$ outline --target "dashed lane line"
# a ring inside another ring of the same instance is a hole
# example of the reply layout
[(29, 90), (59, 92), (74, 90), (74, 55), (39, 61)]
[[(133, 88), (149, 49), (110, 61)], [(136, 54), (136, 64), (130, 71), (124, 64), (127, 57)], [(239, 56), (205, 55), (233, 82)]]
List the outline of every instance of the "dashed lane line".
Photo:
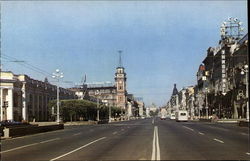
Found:
[(206, 135), (204, 133), (200, 132), (198, 133), (201, 135)]
[(117, 134), (117, 133), (116, 131), (111, 134), (115, 135)]
[(216, 142), (225, 143), (223, 141), (215, 138), (212, 140), (218, 141)]
[(34, 144), (30, 144), (18, 147), (11, 149), (3, 151), (0, 152), (0, 154), (12, 151), (20, 149), (31, 146), (39, 144), (40, 143), (32, 143)]
[(69, 152), (59, 156), (50, 160), (51, 161), (53, 161), (61, 158), (75, 152), (90, 145), (101, 140), (105, 139), (107, 137), (103, 137), (98, 139), (97, 139), (93, 141), (78, 148)]
[(56, 139), (52, 139), (40, 142), (41, 143), (45, 143), (57, 140), (61, 139), (59, 138), (54, 138)]
[(247, 133), (243, 133), (243, 132), (239, 134), (247, 136), (249, 135)]
[(75, 136), (80, 135), (82, 133), (80, 132), (75, 134), (73, 135)]
[(250, 152), (245, 153), (248, 155), (250, 155)]
[(59, 138), (54, 138), (56, 139), (52, 139), (39, 142), (35, 143), (29, 144), (22, 146), (7, 150), (3, 151), (0, 152), (0, 154), (12, 151), (24, 148), (36, 145), (45, 143), (57, 140), (61, 139)]
[(193, 131), (195, 130), (186, 126), (183, 126), (183, 127), (192, 131)]

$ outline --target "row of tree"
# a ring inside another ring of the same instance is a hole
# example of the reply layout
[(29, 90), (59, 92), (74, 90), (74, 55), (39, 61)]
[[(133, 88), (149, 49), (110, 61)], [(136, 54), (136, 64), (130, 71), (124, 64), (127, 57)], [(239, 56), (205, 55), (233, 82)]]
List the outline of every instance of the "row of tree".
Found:
[[(83, 121), (92, 120), (96, 120), (97, 118), (97, 110), (99, 110), (99, 118), (100, 120), (104, 120), (109, 118), (109, 108), (111, 108), (111, 117), (115, 118), (119, 118), (123, 113), (124, 115), (124, 110), (120, 110), (122, 109), (114, 106), (109, 107), (102, 104), (99, 105), (99, 108), (97, 108), (97, 103), (86, 100), (77, 100), (73, 99), (71, 100), (60, 100), (60, 110), (59, 108), (60, 118), (64, 121), (76, 121), (85, 120)], [(48, 104), (50, 120), (53, 121), (56, 119), (57, 107), (56, 100), (51, 100)]]

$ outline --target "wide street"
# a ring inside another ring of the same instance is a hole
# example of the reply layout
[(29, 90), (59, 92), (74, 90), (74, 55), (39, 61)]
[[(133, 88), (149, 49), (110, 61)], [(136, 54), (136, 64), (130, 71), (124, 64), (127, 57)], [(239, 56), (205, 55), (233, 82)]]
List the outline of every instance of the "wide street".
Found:
[(143, 119), (119, 122), (110, 124), (77, 126), (68, 126), (63, 130), (56, 131), (33, 135), (4, 140), (1, 141), (2, 146), (1, 157), (2, 161), (11, 160), (9, 161), (18, 160), (185, 160), (227, 160), (231, 159), (236, 160), (250, 160), (250, 155), (247, 155), (248, 149), (248, 129), (244, 127), (240, 127), (230, 124), (219, 124), (204, 122), (176, 122), (173, 120), (164, 120), (149, 118), (151, 119)]

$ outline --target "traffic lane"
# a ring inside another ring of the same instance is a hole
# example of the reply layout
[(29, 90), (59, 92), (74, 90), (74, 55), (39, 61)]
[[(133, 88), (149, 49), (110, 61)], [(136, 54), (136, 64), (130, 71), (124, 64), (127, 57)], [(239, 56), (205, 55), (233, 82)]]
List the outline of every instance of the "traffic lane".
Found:
[(80, 131), (74, 131), (79, 135), (74, 135), (74, 134), (67, 137), (64, 137), (56, 136), (60, 138), (59, 140), (54, 140), (49, 142), (43, 143), (39, 143), (33, 146), (29, 146), (24, 148), (8, 152), (2, 154), (2, 159), (5, 160), (49, 160), (56, 157), (75, 149), (78, 148), (83, 145), (87, 144), (92, 141), (102, 137), (105, 135), (111, 135), (118, 127), (115, 128), (115, 129), (110, 126), (105, 126), (99, 127), (99, 128), (95, 126), (96, 127), (94, 131), (90, 133), (83, 132), (85, 128), (79, 128)]
[[(224, 160), (233, 159), (239, 160), (237, 159), (250, 159), (248, 155), (244, 154), (246, 153), (244, 147), (235, 148), (234, 144), (230, 143), (221, 143), (219, 139), (215, 140), (213, 140), (217, 138), (216, 137), (207, 135), (203, 135), (196, 130), (185, 125), (188, 125), (182, 122), (176, 122), (172, 120), (171, 121), (167, 121), (158, 123), (164, 125), (162, 126), (158, 126), (166, 129), (165, 133), (171, 131), (173, 131), (171, 138), (165, 138), (164, 140), (168, 139), (172, 141), (168, 142), (163, 142), (166, 144), (165, 147), (169, 152), (165, 153), (170, 155), (170, 157), (178, 160), (179, 159), (202, 159), (215, 160), (220, 159)], [(173, 149), (168, 150), (170, 149), (167, 148), (172, 146), (173, 147), (178, 147), (174, 149), (177, 151), (177, 155), (172, 155), (170, 154), (174, 153)], [(161, 135), (161, 128), (159, 128), (159, 131)], [(166, 157), (169, 157), (167, 154)], [(161, 140), (161, 136), (159, 136), (160, 138)], [(176, 145), (174, 144), (177, 143)]]
[(192, 122), (192, 124), (196, 124), (207, 125), (208, 127), (212, 127), (220, 129), (225, 131), (229, 131), (230, 130), (232, 132), (240, 134), (241, 133), (248, 133), (248, 128), (246, 127), (241, 127), (237, 125), (239, 124), (231, 123), (214, 123), (210, 122), (212, 123), (207, 122), (209, 123), (201, 122)]
[(156, 123), (154, 124), (158, 126), (159, 139), (161, 158), (163, 160), (194, 160), (194, 159), (198, 160), (202, 160), (206, 159), (206, 156), (199, 152), (203, 147), (200, 143), (203, 140), (200, 138), (198, 138), (190, 131), (183, 129), (177, 125), (176, 125), (174, 121), (164, 120), (158, 120), (154, 122)]
[(153, 127), (149, 120), (148, 124), (143, 125), (139, 125), (133, 126), (125, 125), (113, 132), (112, 135), (106, 135), (107, 138), (100, 142), (92, 145), (62, 158), (61, 160), (92, 160), (147, 160), (151, 159), (152, 147)]
[[(229, 144), (236, 149), (241, 149), (244, 153), (244, 151), (247, 152), (248, 150), (248, 143), (249, 145), (248, 138), (248, 133), (244, 133), (237, 131), (239, 129), (236, 127), (232, 126), (228, 128), (228, 126), (226, 126), (223, 128), (222, 126), (218, 126), (210, 124), (194, 123), (188, 123), (184, 122), (180, 124), (182, 124), (204, 134), (205, 135), (209, 136), (209, 137), (218, 139), (228, 144)], [(245, 135), (242, 135), (243, 134)]]
[(1, 141), (2, 145), (2, 151), (15, 148), (21, 146), (34, 143), (59, 137), (65, 137), (70, 136), (80, 131), (88, 132), (92, 132), (92, 131), (95, 126), (91, 125), (92, 126), (81, 126), (73, 128), (68, 129), (66, 128), (62, 130), (53, 131), (49, 132), (42, 133), (31, 135), (24, 136), (10, 139), (3, 140)]
[[(61, 130), (54, 131), (36, 134), (19, 137), (3, 140), (1, 140), (2, 146), (2, 151), (15, 148), (21, 146), (38, 142), (55, 138), (59, 136), (62, 137), (66, 137), (72, 135), (73, 135), (78, 132), (81, 132), (82, 130), (86, 133), (87, 132), (92, 132), (94, 129), (99, 128), (104, 128), (107, 126), (111, 125), (115, 125), (119, 126), (119, 124), (123, 125), (124, 124), (134, 124), (138, 122), (139, 121), (125, 121), (121, 122), (116, 122), (112, 124), (91, 125), (87, 125), (69, 126), (65, 126), (65, 129)], [(139, 122), (143, 122), (141, 119)]]

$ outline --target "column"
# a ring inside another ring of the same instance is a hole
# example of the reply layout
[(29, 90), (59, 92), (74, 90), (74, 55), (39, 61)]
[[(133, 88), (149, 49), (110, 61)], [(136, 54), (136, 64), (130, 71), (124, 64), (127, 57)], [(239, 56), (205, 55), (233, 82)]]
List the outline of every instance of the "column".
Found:
[(4, 89), (0, 88), (0, 113), (1, 111), (0, 117), (0, 121), (4, 120), (3, 119), (3, 90)]
[(8, 89), (8, 99), (6, 100), (8, 100), (7, 115), (7, 120), (13, 120), (13, 89)]
[(24, 120), (28, 120), (27, 113), (27, 106), (26, 102), (27, 100), (26, 95), (27, 97), (25, 89), (26, 84), (24, 83), (23, 82), (22, 91), (22, 119)]

